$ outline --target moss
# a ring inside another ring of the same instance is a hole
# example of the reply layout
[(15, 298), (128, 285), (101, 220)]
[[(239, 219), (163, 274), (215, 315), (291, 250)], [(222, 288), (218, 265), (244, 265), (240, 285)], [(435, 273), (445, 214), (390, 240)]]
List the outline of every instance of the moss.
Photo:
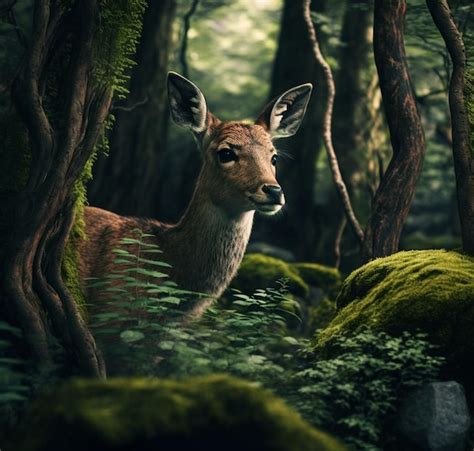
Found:
[(288, 288), (290, 292), (298, 296), (306, 297), (309, 292), (309, 287), (296, 271), (293, 270), (290, 265), (282, 260), (262, 254), (255, 253), (245, 255), (236, 277), (232, 283), (232, 286), (246, 293), (253, 293), (256, 289), (263, 288), (276, 287), (278, 279), (288, 279)]
[(216, 450), (296, 450), (341, 450), (345, 448), (326, 434), (311, 427), (281, 401), (268, 392), (247, 382), (226, 376), (211, 376), (184, 381), (173, 381), (146, 379), (113, 379), (108, 381), (88, 380), (75, 380), (66, 384), (37, 402), (33, 407), (23, 431), (19, 431), (15, 449), (20, 451), (99, 450), (168, 450), (173, 449)]
[(366, 328), (377, 331), (383, 331), (391, 335), (398, 335), (405, 330), (412, 332), (419, 330), (427, 334), (430, 341), (439, 347), (439, 352), (447, 358), (450, 375), (464, 379), (474, 377), (472, 329), (474, 331), (474, 259), (456, 252), (450, 252), (442, 250), (400, 252), (389, 257), (377, 259), (354, 271), (344, 282), (336, 303), (340, 310), (329, 326), (317, 335), (315, 343), (318, 350), (328, 352), (336, 337), (354, 335)]
[(337, 268), (331, 267), (316, 263), (295, 263), (290, 265), (290, 268), (299, 274), (302, 279), (309, 285), (320, 288), (327, 293), (332, 294), (336, 294), (340, 287), (341, 283), (341, 275)]
[(314, 331), (318, 331), (323, 329), (333, 320), (336, 315), (336, 306), (334, 300), (324, 298), (316, 305), (308, 308), (308, 312), (307, 329), (310, 333), (314, 333)]
[[(146, 4), (145, 0), (100, 0), (100, 24), (94, 43), (94, 75), (97, 83), (115, 90), (115, 96), (122, 97), (128, 92), (126, 87), (129, 75), (126, 70), (131, 67), (134, 63), (130, 56), (135, 53), (135, 49), (141, 32), (142, 18)], [(83, 291), (78, 268), (79, 258), (78, 242), (85, 237), (85, 226), (83, 218), (84, 206), (87, 201), (86, 184), (92, 177), (92, 167), (98, 153), (108, 153), (108, 139), (104, 132), (85, 166), (81, 175), (75, 183), (73, 194), (75, 201), (74, 210), (75, 220), (67, 243), (63, 260), (63, 277), (66, 285), (73, 295), (83, 314), (85, 314), (85, 297)], [(111, 114), (104, 125), (104, 130), (111, 129), (115, 119)]]

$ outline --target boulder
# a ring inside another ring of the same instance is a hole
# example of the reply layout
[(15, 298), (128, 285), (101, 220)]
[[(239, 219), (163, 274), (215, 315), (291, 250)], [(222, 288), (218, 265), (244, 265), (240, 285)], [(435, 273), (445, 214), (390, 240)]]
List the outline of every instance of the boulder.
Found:
[(289, 263), (283, 260), (259, 253), (254, 253), (245, 255), (236, 277), (232, 283), (233, 287), (250, 294), (256, 290), (269, 287), (276, 287), (276, 281), (283, 278), (288, 279), (288, 288), (292, 294), (302, 297), (307, 297), (312, 286), (320, 289), (325, 293), (333, 295), (338, 291), (341, 281), (341, 277), (338, 269), (315, 263)]
[(338, 313), (328, 326), (315, 337), (315, 348), (324, 354), (329, 352), (336, 337), (355, 335), (365, 329), (385, 332), (396, 337), (405, 331), (414, 332), (420, 331), (426, 334), (429, 341), (438, 346), (438, 352), (447, 359), (446, 372), (445, 376), (462, 382), (468, 392), (469, 398), (474, 400), (474, 342), (471, 337), (474, 326), (474, 259), (460, 253), (441, 250), (400, 252), (389, 257), (377, 259), (356, 270), (344, 281), (339, 295), (336, 300)]
[(32, 408), (28, 418), (13, 444), (8, 448), (20, 451), (119, 451), (138, 450), (142, 451), (171, 450), (220, 450), (235, 451), (239, 450), (280, 451), (337, 451), (345, 449), (341, 444), (327, 434), (311, 427), (281, 401), (270, 393), (248, 382), (230, 377), (218, 375), (182, 381), (143, 379), (113, 379), (106, 381), (77, 379), (67, 383), (37, 401)]
[(295, 258), (294, 254), (290, 251), (286, 249), (273, 245), (263, 242), (250, 242), (247, 248), (247, 253), (258, 253), (283, 260), (287, 262), (294, 262)]
[(276, 282), (280, 279), (287, 279), (287, 284), (288, 288), (291, 293), (301, 297), (306, 297), (309, 292), (309, 286), (291, 266), (283, 260), (261, 254), (247, 254), (244, 257), (236, 277), (233, 281), (231, 286), (251, 295), (256, 289), (273, 288), (278, 287)]
[(437, 382), (428, 384), (413, 391), (403, 400), (398, 415), (396, 423), (398, 432), (406, 442), (423, 450), (436, 451), (464, 451), (467, 445), (471, 421), (463, 387), (455, 381)]

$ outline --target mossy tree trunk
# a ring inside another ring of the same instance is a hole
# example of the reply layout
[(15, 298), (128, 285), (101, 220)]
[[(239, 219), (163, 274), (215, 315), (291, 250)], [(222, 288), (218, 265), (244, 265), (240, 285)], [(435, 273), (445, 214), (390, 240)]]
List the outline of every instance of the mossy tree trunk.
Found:
[(469, 120), (466, 102), (466, 94), (474, 97), (474, 87), (471, 80), (470, 90), (466, 90), (466, 57), (463, 39), (452, 15), (448, 2), (444, 0), (427, 0), (427, 4), (434, 21), (444, 40), (452, 61), (453, 69), (451, 76), (449, 92), (449, 101), (451, 117), (454, 165), (456, 177), (457, 202), (460, 221), (463, 250), (470, 255), (474, 255), (474, 150), (471, 146), (474, 141), (469, 133), (474, 133), (470, 128)]
[(406, 8), (406, 0), (375, 0), (374, 9), (374, 52), (393, 153), (391, 160), (373, 199), (371, 214), (365, 231), (364, 258), (368, 260), (397, 252), (400, 236), (413, 199), (417, 180), (421, 171), (425, 148), (424, 134), (413, 91), (408, 70), (404, 45), (404, 23)]
[[(56, 340), (65, 348), (68, 370), (94, 376), (104, 376), (105, 368), (99, 352), (75, 301), (62, 278), (62, 260), (66, 243), (74, 218), (77, 182), (92, 154), (109, 112), (115, 82), (123, 69), (123, 58), (119, 55), (135, 43), (133, 34), (139, 32), (139, 18), (144, 7), (137, 1), (120, 7), (114, 4), (115, 11), (105, 2), (90, 0), (58, 3), (46, 0), (38, 0), (34, 3), (32, 32), (23, 59), (11, 86), (11, 99), (27, 134), (29, 169), (26, 183), (17, 189), (1, 193), (2, 243), (0, 256), (1, 278), (0, 291), (1, 309), (7, 320), (20, 326), (23, 332), (23, 352), (41, 368), (46, 368), (54, 362), (53, 348)], [(119, 20), (124, 17), (133, 24), (129, 28), (120, 26)], [(9, 149), (15, 155), (22, 155), (23, 149)], [(132, 31), (126, 36), (126, 30)]]
[(176, 7), (176, 0), (166, 0), (154, 1), (150, 0), (144, 16), (142, 36), (138, 47), (129, 87), (130, 93), (126, 100), (114, 112), (116, 120), (110, 138), (110, 146), (109, 157), (101, 156), (94, 168), (94, 176), (89, 188), (89, 200), (92, 205), (111, 210), (124, 215), (156, 216), (158, 207), (158, 194), (163, 188), (160, 182), (162, 173), (165, 169), (163, 155), (165, 151), (167, 139), (168, 117), (166, 77), (172, 45), (172, 28)]
[[(273, 244), (289, 248), (300, 259), (313, 258), (317, 234), (314, 226), (315, 220), (314, 190), (316, 171), (316, 160), (321, 147), (322, 133), (322, 119), (324, 112), (324, 100), (325, 94), (322, 81), (322, 72), (313, 59), (307, 57), (311, 52), (311, 46), (306, 30), (303, 17), (303, 0), (285, 0), (284, 4), (277, 52), (274, 64), (269, 98), (273, 98), (290, 88), (303, 83), (312, 82), (317, 89), (310, 101), (304, 122), (295, 136), (275, 145), (283, 154), (277, 164), (277, 172), (278, 180), (283, 188), (287, 202), (284, 216), (275, 221), (261, 220), (257, 216), (254, 233), (257, 238)], [(314, 10), (321, 13), (325, 11), (327, 1), (314, 1)]]

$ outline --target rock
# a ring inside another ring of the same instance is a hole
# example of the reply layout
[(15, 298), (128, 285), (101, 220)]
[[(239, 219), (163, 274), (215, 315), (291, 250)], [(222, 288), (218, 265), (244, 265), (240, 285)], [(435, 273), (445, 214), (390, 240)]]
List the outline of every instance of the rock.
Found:
[(404, 439), (424, 450), (435, 451), (465, 451), (471, 422), (463, 387), (455, 381), (449, 382), (437, 382), (428, 384), (414, 391), (403, 400), (397, 419), (397, 430)]
[(355, 335), (367, 328), (374, 331), (382, 331), (393, 336), (398, 336), (405, 331), (414, 333), (420, 331), (426, 334), (429, 341), (438, 346), (438, 353), (447, 359), (444, 376), (462, 382), (467, 392), (469, 401), (474, 403), (474, 342), (471, 337), (474, 326), (474, 259), (460, 253), (441, 250), (400, 252), (389, 257), (377, 259), (361, 267), (347, 277), (336, 300), (338, 311), (337, 315), (325, 329), (319, 333), (315, 339), (315, 348), (324, 354), (330, 351), (331, 345), (337, 337)]
[(336, 269), (315, 263), (289, 263), (283, 260), (259, 253), (250, 253), (245, 255), (236, 277), (231, 286), (251, 295), (258, 288), (276, 287), (276, 281), (283, 278), (288, 279), (288, 288), (292, 294), (302, 297), (307, 297), (310, 291), (310, 287), (320, 288), (325, 294), (333, 295), (338, 291), (341, 280), (340, 272)]
[(278, 287), (277, 280), (284, 278), (289, 280), (287, 282), (289, 291), (293, 294), (302, 297), (306, 297), (309, 292), (309, 286), (301, 277), (289, 264), (282, 260), (261, 254), (247, 254), (244, 257), (236, 277), (233, 281), (231, 286), (251, 295), (256, 289), (273, 288)]
[(327, 434), (311, 427), (281, 401), (270, 393), (248, 382), (227, 376), (211, 376), (183, 381), (147, 379), (72, 380), (36, 402), (22, 430), (18, 432), (16, 441), (8, 448), (20, 451), (102, 451), (211, 450), (300, 451), (338, 451), (346, 449)]
[(290, 251), (286, 249), (266, 243), (262, 242), (252, 242), (248, 244), (247, 253), (258, 253), (283, 260), (287, 262), (294, 262), (295, 258), (294, 254)]
[(297, 272), (308, 285), (319, 288), (329, 295), (334, 299), (339, 291), (341, 284), (341, 275), (338, 269), (336, 268), (316, 263), (294, 263), (290, 265), (292, 269)]

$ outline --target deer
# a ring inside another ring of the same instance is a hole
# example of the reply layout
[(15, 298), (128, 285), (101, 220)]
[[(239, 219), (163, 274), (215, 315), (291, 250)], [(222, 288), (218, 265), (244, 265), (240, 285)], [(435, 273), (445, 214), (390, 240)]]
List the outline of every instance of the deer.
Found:
[(151, 241), (163, 251), (156, 257), (170, 265), (169, 276), (180, 288), (206, 294), (210, 296), (193, 307), (196, 316), (201, 314), (210, 303), (224, 292), (237, 272), (244, 255), (250, 236), (255, 212), (265, 215), (275, 215), (285, 204), (284, 193), (276, 178), (276, 163), (278, 155), (274, 145), (274, 139), (290, 137), (296, 133), (302, 123), (312, 91), (312, 85), (307, 83), (292, 88), (270, 102), (253, 124), (235, 121), (222, 121), (210, 112), (203, 94), (194, 83), (175, 72), (168, 72), (167, 82), (169, 106), (172, 118), (176, 124), (192, 132), (202, 153), (202, 165), (191, 200), (180, 220), (175, 224), (166, 224), (153, 219), (126, 217), (96, 207), (86, 207), (84, 213), (86, 238), (80, 245), (80, 276), (82, 280), (107, 274), (113, 269), (115, 256), (111, 249), (119, 247), (120, 239), (132, 235), (133, 230), (140, 229), (152, 237)]

